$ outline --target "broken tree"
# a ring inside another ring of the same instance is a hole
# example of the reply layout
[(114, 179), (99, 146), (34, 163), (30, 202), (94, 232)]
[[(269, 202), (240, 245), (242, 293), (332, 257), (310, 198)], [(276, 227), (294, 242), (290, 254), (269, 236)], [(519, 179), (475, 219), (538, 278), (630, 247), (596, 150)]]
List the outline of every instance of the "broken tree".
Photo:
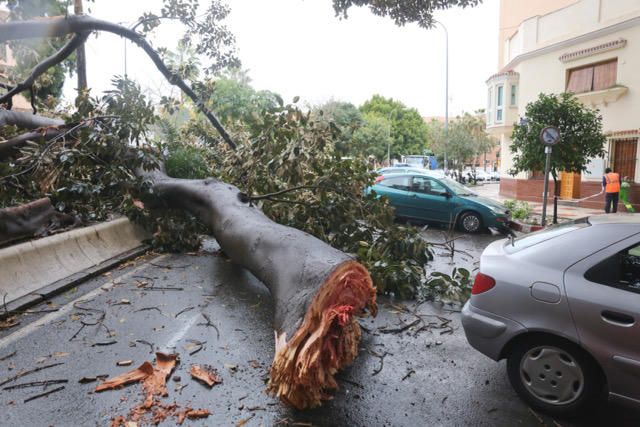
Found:
[(271, 369), (270, 391), (276, 394), (284, 401), (300, 409), (319, 405), (327, 396), (325, 391), (338, 387), (334, 377), (338, 370), (351, 363), (357, 355), (361, 331), (356, 318), (368, 311), (376, 315), (375, 291), (368, 271), (351, 257), (304, 232), (273, 222), (236, 187), (212, 178), (204, 180), (187, 180), (170, 178), (159, 170), (146, 174), (153, 183), (154, 193), (172, 207), (188, 210), (208, 226), (224, 251), (232, 260), (250, 271), (268, 287), (274, 300), (275, 314), (274, 326), (276, 353)]
[[(185, 180), (171, 178), (156, 170), (142, 173), (152, 183), (153, 193), (171, 207), (189, 211), (209, 227), (225, 253), (235, 262), (249, 270), (269, 288), (273, 297), (275, 309), (274, 331), (276, 352), (272, 366), (269, 390), (287, 403), (301, 409), (316, 406), (329, 397), (326, 392), (337, 387), (334, 376), (338, 370), (351, 363), (357, 355), (361, 332), (357, 318), (368, 312), (376, 314), (375, 289), (368, 271), (351, 257), (308, 234), (273, 222), (238, 188), (215, 179)], [(30, 37), (60, 37), (72, 33), (76, 34), (60, 51), (37, 66), (30, 77), (0, 98), (0, 103), (9, 102), (13, 95), (28, 88), (38, 74), (61, 61), (73, 51), (69, 46), (82, 46), (89, 31), (108, 31), (130, 39), (144, 50), (167, 79), (179, 87), (192, 99), (230, 147), (235, 148), (235, 144), (216, 119), (185, 82), (167, 68), (159, 56), (139, 33), (127, 28), (85, 16), (71, 16), (67, 18), (52, 18), (45, 21), (29, 21), (0, 24), (0, 42)]]

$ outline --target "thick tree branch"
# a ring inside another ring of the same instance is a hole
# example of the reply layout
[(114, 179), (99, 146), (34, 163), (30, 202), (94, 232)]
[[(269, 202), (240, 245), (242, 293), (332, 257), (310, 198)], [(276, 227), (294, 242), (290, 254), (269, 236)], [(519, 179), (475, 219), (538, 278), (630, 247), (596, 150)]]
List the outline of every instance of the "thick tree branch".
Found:
[[(36, 79), (47, 71), (51, 67), (58, 64), (64, 60), (76, 50), (81, 45), (85, 42), (89, 34), (88, 32), (83, 32), (75, 35), (59, 50), (36, 65), (29, 76), (22, 82), (18, 84), (1, 97), (0, 98), (0, 103), (8, 103), (14, 96), (23, 91), (32, 87)], [(36, 109), (33, 106), (33, 91), (32, 94), (32, 108)]]
[(286, 402), (300, 409), (316, 406), (328, 397), (327, 391), (338, 387), (333, 375), (357, 358), (361, 333), (357, 318), (367, 310), (376, 314), (375, 290), (367, 270), (348, 255), (304, 232), (272, 222), (259, 208), (244, 201), (236, 187), (212, 178), (201, 180), (173, 179), (159, 170), (138, 173), (152, 183), (153, 193), (171, 207), (189, 211), (209, 227), (225, 254), (234, 262), (244, 267), (269, 288), (274, 301), (274, 330), (276, 338), (276, 353), (270, 372), (269, 390)]
[(211, 111), (203, 103), (187, 83), (166, 66), (159, 55), (141, 34), (122, 26), (84, 15), (52, 18), (45, 20), (17, 21), (0, 24), (0, 44), (12, 40), (36, 38), (60, 37), (73, 33), (81, 33), (95, 31), (104, 31), (119, 35), (132, 41), (145, 51), (157, 68), (171, 84), (177, 86), (195, 103), (199, 110), (203, 113), (229, 146), (235, 150), (236, 145)]
[(24, 145), (28, 141), (36, 141), (41, 139), (48, 140), (57, 137), (66, 131), (66, 129), (58, 128), (47, 128), (40, 131), (34, 131), (25, 133), (17, 136), (5, 141), (0, 141), (0, 160), (3, 160), (11, 155), (14, 150)]
[(55, 210), (48, 198), (43, 198), (23, 205), (4, 209), (0, 209), (0, 244), (4, 244), (8, 242), (46, 232), (48, 228), (70, 225), (75, 221), (73, 217)]
[(15, 126), (21, 129), (35, 129), (41, 127), (59, 126), (64, 124), (63, 120), (30, 114), (25, 112), (18, 112), (6, 110), (0, 110), (0, 126)]

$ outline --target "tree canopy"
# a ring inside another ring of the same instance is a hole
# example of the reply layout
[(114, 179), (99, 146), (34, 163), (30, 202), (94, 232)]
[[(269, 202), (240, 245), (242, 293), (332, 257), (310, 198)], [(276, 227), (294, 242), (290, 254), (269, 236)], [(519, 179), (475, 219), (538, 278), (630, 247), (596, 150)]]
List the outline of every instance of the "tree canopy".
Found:
[(455, 118), (450, 122), (449, 127), (448, 137), (445, 135), (444, 124), (437, 120), (432, 120), (428, 125), (429, 131), (430, 147), (435, 154), (442, 158), (446, 149), (449, 165), (456, 169), (462, 169), (466, 162), (479, 155), (489, 152), (495, 147), (496, 143), (485, 131), (485, 123), (483, 114), (475, 114), (466, 113)]
[(603, 157), (605, 153), (604, 148), (606, 139), (602, 131), (602, 118), (598, 111), (585, 106), (571, 93), (563, 93), (558, 95), (550, 94), (540, 94), (537, 100), (528, 104), (525, 111), (526, 124), (516, 123), (513, 131), (511, 149), (513, 156), (513, 167), (509, 172), (514, 175), (524, 171), (544, 171), (545, 159), (544, 147), (539, 140), (539, 136), (542, 129), (547, 126), (556, 126), (560, 130), (561, 138), (560, 142), (554, 146), (551, 158), (551, 174), (556, 181), (560, 171), (575, 172), (579, 173), (585, 171), (590, 160), (597, 157)]
[[(405, 106), (402, 102), (398, 101), (378, 95), (375, 95), (360, 107), (362, 114), (370, 118), (377, 117), (376, 124), (373, 126), (379, 127), (381, 118), (385, 120), (390, 124), (389, 133), (391, 140), (391, 157), (398, 158), (403, 155), (416, 154), (422, 154), (427, 147), (428, 132), (426, 124), (417, 109)], [(387, 151), (387, 147), (385, 143), (384, 147), (379, 145), (371, 150), (376, 152)], [(382, 141), (371, 141), (371, 144), (378, 144)]]
[(422, 27), (429, 28), (435, 24), (434, 13), (438, 10), (442, 10), (457, 6), (460, 7), (472, 7), (480, 4), (483, 0), (407, 0), (403, 1), (393, 0), (333, 0), (333, 4), (336, 15), (346, 18), (348, 14), (348, 10), (354, 6), (361, 7), (368, 7), (370, 11), (379, 16), (388, 17), (394, 20), (396, 24), (401, 26), (410, 23), (416, 23)]

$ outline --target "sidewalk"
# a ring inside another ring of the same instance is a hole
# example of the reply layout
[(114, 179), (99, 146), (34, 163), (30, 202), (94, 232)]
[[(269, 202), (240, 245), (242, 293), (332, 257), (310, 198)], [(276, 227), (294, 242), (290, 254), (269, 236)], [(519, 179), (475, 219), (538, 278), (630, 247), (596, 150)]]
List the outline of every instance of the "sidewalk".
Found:
[[(603, 210), (597, 209), (583, 208), (564, 205), (559, 203), (558, 206), (558, 218), (575, 219), (593, 215), (604, 214)], [(510, 199), (499, 195), (499, 182), (492, 182), (473, 187), (471, 188), (481, 196), (501, 201)], [(541, 215), (543, 203), (527, 202), (534, 214)], [(553, 197), (551, 196), (548, 201), (547, 208), (547, 217), (553, 217)]]

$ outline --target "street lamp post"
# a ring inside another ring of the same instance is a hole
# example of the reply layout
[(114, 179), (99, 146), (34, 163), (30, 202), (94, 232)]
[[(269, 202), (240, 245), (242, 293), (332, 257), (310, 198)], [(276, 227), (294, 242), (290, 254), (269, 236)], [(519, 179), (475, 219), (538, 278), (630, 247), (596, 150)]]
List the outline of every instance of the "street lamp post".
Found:
[(446, 26), (439, 21), (435, 21), (435, 23), (440, 25), (444, 29), (445, 35), (445, 130), (444, 157), (444, 169), (446, 172), (448, 164), (447, 157), (448, 134), (449, 122), (448, 115), (449, 93), (449, 54), (448, 31)]
[(391, 115), (395, 112), (395, 108), (390, 111), (390, 112), (388, 116), (388, 139), (387, 162), (388, 166), (391, 166), (390, 159), (390, 155), (391, 135)]

